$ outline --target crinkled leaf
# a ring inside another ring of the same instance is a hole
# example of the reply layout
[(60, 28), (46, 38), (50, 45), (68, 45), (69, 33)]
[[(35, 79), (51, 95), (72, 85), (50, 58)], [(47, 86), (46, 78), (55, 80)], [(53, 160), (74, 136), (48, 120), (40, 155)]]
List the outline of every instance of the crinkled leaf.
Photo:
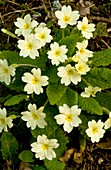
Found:
[(103, 109), (102, 108), (96, 100), (97, 99), (91, 98), (93, 97), (88, 98), (84, 98), (80, 96), (79, 97), (79, 103), (78, 104), (80, 108), (88, 113), (99, 115), (102, 115), (103, 113)]
[(26, 150), (22, 151), (19, 155), (19, 159), (25, 162), (33, 162), (34, 161), (33, 157), (33, 153), (29, 150)]
[(67, 55), (68, 57), (72, 57), (72, 56), (74, 53), (76, 45), (76, 43), (83, 40), (83, 37), (76, 33), (77, 34), (73, 34), (72, 36), (72, 34), (69, 36), (62, 38), (59, 42), (60, 45), (66, 45), (66, 46), (68, 49)]
[(45, 62), (46, 64), (47, 59), (46, 55), (43, 54), (43, 55), (35, 59), (31, 59), (30, 57), (22, 58), (24, 57), (20, 56), (18, 52), (12, 51), (4, 51), (0, 52), (0, 59), (7, 59), (10, 64), (16, 64), (14, 63), (19, 64), (31, 64), (37, 66), (42, 69), (45, 67)]
[(67, 87), (59, 83), (58, 84), (50, 83), (47, 88), (47, 93), (48, 99), (51, 105), (54, 105), (55, 104), (62, 98), (66, 91)]
[(110, 110), (111, 112), (111, 92), (100, 92), (102, 93), (98, 93), (96, 99), (102, 107), (104, 107)]
[(44, 129), (38, 128), (34, 129), (36, 130), (31, 130), (32, 136), (35, 138), (37, 138), (38, 135), (40, 135), (44, 134), (48, 136), (51, 136), (54, 132), (55, 134), (55, 132), (58, 127), (58, 126), (54, 118), (55, 115), (58, 114), (58, 109), (55, 107), (48, 105), (47, 105), (44, 111), (45, 114), (46, 112), (46, 119), (45, 119), (47, 123), (47, 125)]
[(16, 95), (7, 100), (4, 104), (6, 106), (10, 106), (18, 104), (22, 101), (27, 98), (27, 95), (23, 94), (19, 94), (17, 95)]
[(95, 67), (91, 69), (89, 73), (85, 76), (84, 75), (84, 80), (88, 83), (93, 86), (97, 86), (101, 88), (103, 89), (101, 90), (111, 88), (111, 69), (107, 68), (97, 68)]
[(15, 138), (11, 133), (7, 132), (3, 132), (3, 133), (0, 140), (1, 142), (1, 150), (3, 159), (11, 159), (13, 163), (14, 161), (15, 163), (17, 156), (18, 144)]
[(101, 36), (109, 37), (108, 36), (107, 27), (107, 23), (103, 22), (98, 22), (96, 26), (96, 29), (94, 33), (94, 37)]
[(65, 163), (61, 163), (61, 162), (55, 159), (50, 160), (52, 161), (46, 159), (44, 160), (45, 166), (46, 166), (48, 170), (64, 170), (65, 168)]
[(57, 83), (60, 79), (57, 75), (57, 67), (55, 66), (51, 66), (45, 74), (46, 75), (49, 77), (49, 82), (53, 83)]
[(72, 89), (68, 87), (66, 91), (62, 97), (57, 103), (58, 106), (63, 106), (61, 105), (66, 104), (70, 107), (74, 105), (77, 105), (78, 103), (78, 93), (73, 90)]
[(37, 165), (33, 167), (32, 166), (32, 170), (47, 170), (46, 167)]
[(94, 52), (93, 57), (93, 59), (92, 57), (90, 61), (92, 66), (109, 66), (107, 65), (111, 64), (111, 48), (107, 49), (103, 51)]

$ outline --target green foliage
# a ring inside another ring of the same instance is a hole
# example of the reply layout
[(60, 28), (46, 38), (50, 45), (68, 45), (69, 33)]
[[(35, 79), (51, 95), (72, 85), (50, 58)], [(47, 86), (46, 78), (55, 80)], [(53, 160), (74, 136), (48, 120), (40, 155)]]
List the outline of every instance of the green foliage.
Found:
[(70, 107), (74, 105), (77, 105), (78, 103), (78, 93), (70, 88), (69, 86), (66, 91), (62, 97), (57, 103), (58, 106), (63, 106), (61, 105), (66, 104)]
[(22, 101), (27, 98), (27, 95), (25, 94), (19, 94), (17, 95), (16, 95), (7, 100), (4, 104), (5, 106), (9, 106), (18, 104)]
[(45, 160), (44, 159), (45, 166), (46, 166), (48, 170), (64, 170), (65, 166), (65, 163), (61, 163), (61, 162), (55, 159), (51, 160), (53, 161)]
[(67, 87), (66, 87), (63, 85), (59, 83), (58, 84), (56, 83), (57, 84), (53, 83), (49, 83), (48, 87), (47, 88), (47, 94), (50, 104), (53, 105), (55, 104), (62, 98), (66, 91)]
[(77, 34), (72, 35), (72, 34), (69, 36), (67, 36), (61, 39), (59, 42), (60, 45), (66, 45), (68, 49), (67, 55), (68, 57), (72, 57), (75, 51), (76, 43), (83, 40), (83, 37), (76, 33)]
[(80, 96), (79, 95), (79, 100), (78, 104), (80, 108), (88, 113), (100, 115), (104, 114), (103, 113), (103, 112), (102, 108), (99, 104), (95, 99), (90, 97), (91, 98), (84, 98)]
[(14, 51), (3, 51), (1, 52), (0, 53), (0, 59), (5, 59), (11, 64), (9, 65), (14, 64), (31, 64), (37, 66), (42, 69), (44, 69), (45, 65), (45, 64), (47, 60), (46, 54), (44, 52), (44, 56), (42, 53), (42, 57), (39, 57), (35, 59), (32, 59), (28, 57), (24, 58), (20, 56), (18, 52)]
[(96, 27), (96, 31), (94, 33), (94, 37), (101, 36), (109, 37), (108, 36), (107, 27), (107, 23), (103, 22), (98, 22)]
[(101, 66), (109, 66), (107, 65), (111, 64), (111, 48), (101, 51), (95, 52), (94, 51), (93, 58), (91, 58), (91, 62), (90, 60), (91, 63), (91, 66), (98, 66), (96, 67)]
[(11, 159), (14, 164), (17, 160), (17, 156), (18, 144), (15, 138), (11, 133), (7, 132), (3, 132), (1, 138), (0, 137), (1, 145), (1, 150), (3, 159)]
[(32, 167), (32, 170), (47, 170), (44, 166), (40, 166), (36, 165), (37, 166)]
[(53, 83), (57, 83), (60, 79), (57, 75), (57, 67), (55, 66), (51, 66), (46, 73), (46, 74), (49, 78), (49, 82)]
[(84, 78), (88, 84), (92, 85), (93, 86), (97, 86), (101, 88), (102, 88), (102, 90), (106, 89), (111, 88), (111, 69), (107, 68), (97, 68), (95, 67), (91, 69), (89, 73), (85, 76), (84, 77)]
[(33, 153), (29, 150), (26, 150), (22, 151), (19, 155), (19, 159), (25, 162), (33, 162), (34, 161), (33, 157)]

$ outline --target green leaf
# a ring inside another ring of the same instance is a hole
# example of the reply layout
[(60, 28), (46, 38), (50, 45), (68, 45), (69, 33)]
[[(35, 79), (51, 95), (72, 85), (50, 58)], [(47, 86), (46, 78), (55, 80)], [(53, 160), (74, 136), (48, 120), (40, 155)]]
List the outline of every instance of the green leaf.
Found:
[(37, 166), (32, 167), (32, 170), (48, 170), (43, 166), (35, 165)]
[(33, 157), (33, 153), (29, 150), (26, 150), (22, 151), (19, 155), (19, 159), (25, 162), (33, 162), (34, 161)]
[(96, 97), (96, 99), (102, 107), (104, 107), (110, 110), (108, 111), (111, 111), (111, 92), (100, 92), (102, 93), (98, 93)]
[(101, 90), (111, 88), (111, 69), (107, 68), (97, 68), (95, 67), (91, 69), (89, 73), (85, 76), (84, 77), (85, 81), (91, 85), (93, 86), (97, 86), (101, 88), (103, 89)]
[(59, 42), (60, 45), (66, 45), (66, 46), (68, 49), (67, 55), (68, 57), (72, 57), (72, 56), (74, 53), (76, 45), (76, 43), (83, 40), (83, 37), (81, 36), (77, 33), (73, 35), (72, 34), (69, 36), (62, 38)]
[(50, 135), (55, 134), (55, 132), (58, 127), (58, 126), (54, 118), (55, 115), (58, 114), (58, 109), (54, 106), (47, 105), (45, 108), (44, 113), (46, 113), (46, 119), (45, 119), (47, 123), (47, 125), (44, 129), (36, 128), (35, 130), (31, 130), (32, 136), (35, 138), (37, 138), (38, 135), (40, 135), (44, 134), (48, 136), (52, 136)]
[(56, 66), (52, 66), (47, 70), (49, 71), (45, 72), (45, 75), (49, 77), (49, 82), (53, 83), (57, 83), (60, 79), (57, 75), (57, 67)]
[(63, 106), (61, 105), (66, 104), (70, 107), (74, 105), (77, 105), (78, 103), (78, 93), (73, 90), (72, 89), (68, 87), (66, 91), (62, 97), (57, 103), (58, 106)]
[(41, 56), (35, 59), (31, 59), (30, 57), (22, 58), (24, 57), (20, 56), (18, 52), (12, 51), (4, 51), (0, 52), (0, 59), (7, 59), (10, 64), (16, 64), (14, 63), (19, 64), (31, 64), (37, 66), (42, 69), (45, 67), (45, 62), (46, 64), (47, 58), (45, 54), (44, 54)]
[(15, 138), (11, 133), (7, 132), (3, 132), (3, 133), (0, 140), (1, 140), (1, 150), (3, 159), (10, 159), (13, 161), (11, 162), (15, 162), (17, 158), (18, 143), (17, 142)]
[(47, 88), (47, 92), (46, 90), (48, 98), (51, 105), (53, 105), (57, 103), (63, 96), (65, 94), (67, 87), (59, 83), (58, 84), (50, 83), (49, 84)]
[(96, 29), (94, 33), (94, 37), (101, 36), (109, 37), (108, 36), (107, 27), (107, 23), (103, 22), (98, 22), (96, 26)]
[(91, 66), (109, 66), (107, 65), (111, 64), (111, 48), (110, 48), (108, 49), (107, 49), (103, 51), (94, 52), (93, 57), (93, 59), (92, 57), (90, 61), (89, 61), (91, 64)]
[(58, 140), (59, 146), (59, 147), (55, 149), (56, 154), (56, 158), (58, 159), (63, 155), (67, 148), (67, 146), (66, 146), (69, 141), (67, 136), (66, 138), (66, 136), (63, 130), (59, 127), (58, 127), (52, 137)]
[(45, 166), (46, 166), (48, 170), (64, 170), (65, 168), (65, 163), (61, 163), (61, 162), (55, 159), (50, 160), (52, 161), (46, 159), (44, 160)]
[(91, 98), (84, 98), (80, 96), (79, 97), (79, 105), (78, 103), (79, 107), (83, 110), (88, 112), (87, 113), (95, 114), (98, 115), (102, 115), (103, 113), (103, 109), (102, 108), (96, 100), (96, 99), (89, 97)]
[(27, 95), (23, 94), (19, 94), (17, 95), (16, 95), (7, 100), (4, 104), (6, 106), (10, 106), (18, 104), (22, 101), (27, 98)]

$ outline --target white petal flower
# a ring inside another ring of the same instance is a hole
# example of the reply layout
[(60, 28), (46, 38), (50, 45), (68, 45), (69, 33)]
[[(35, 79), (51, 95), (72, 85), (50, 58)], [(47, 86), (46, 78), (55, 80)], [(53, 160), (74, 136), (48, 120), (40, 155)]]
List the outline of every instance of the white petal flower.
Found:
[(21, 49), (20, 54), (20, 56), (27, 57), (28, 56), (32, 59), (34, 59), (39, 56), (38, 48), (39, 50), (41, 48), (40, 41), (35, 39), (34, 35), (32, 34), (30, 35), (25, 36), (25, 40), (18, 40), (18, 48)]
[(46, 158), (49, 160), (52, 160), (52, 158), (56, 158), (56, 154), (54, 150), (52, 149), (55, 148), (56, 148), (60, 145), (56, 142), (58, 142), (57, 139), (48, 139), (46, 135), (43, 134), (41, 137), (40, 134), (37, 138), (37, 141), (31, 144), (32, 149), (31, 150), (31, 151), (36, 153), (35, 156), (35, 157), (40, 159), (41, 160), (42, 160)]
[(8, 63), (6, 59), (2, 60), (0, 58), (0, 82), (5, 82), (8, 86), (10, 84), (11, 80), (11, 76), (14, 76), (15, 74), (15, 70), (16, 70), (12, 65), (8, 66)]
[(47, 52), (49, 60), (50, 58), (53, 65), (55, 64), (56, 66), (60, 64), (60, 62), (65, 62), (66, 59), (67, 61), (67, 55), (66, 54), (68, 50), (66, 47), (66, 45), (58, 46), (60, 45), (56, 42), (54, 42), (54, 43), (50, 45), (51, 51), (49, 51)]
[(15, 35), (16, 33), (19, 37), (21, 35), (25, 36), (31, 33), (34, 28), (38, 25), (38, 22), (34, 20), (31, 21), (31, 17), (28, 13), (24, 18), (25, 19), (19, 18), (17, 18), (17, 22), (14, 22), (14, 24), (20, 29), (16, 29), (15, 31)]
[(66, 6), (62, 6), (62, 7), (61, 11), (56, 11), (55, 14), (58, 19), (58, 26), (59, 24), (61, 28), (65, 28), (68, 24), (71, 25), (75, 25), (77, 23), (77, 19), (78, 20), (80, 15), (78, 11), (72, 11), (71, 6), (67, 6), (66, 8)]
[(43, 93), (43, 89), (42, 86), (44, 86), (48, 85), (48, 80), (47, 82), (48, 78), (47, 76), (41, 76), (41, 72), (40, 68), (36, 69), (34, 68), (31, 70), (32, 74), (27, 72), (23, 74), (25, 75), (22, 76), (22, 80), (26, 83), (27, 83), (24, 88), (24, 92), (25, 90), (28, 94), (32, 94), (34, 92), (39, 95), (41, 93)]
[(84, 40), (81, 42), (77, 42), (76, 48), (77, 46), (78, 50), (76, 53), (76, 55), (80, 57), (79, 61), (80, 60), (86, 62), (87, 62), (89, 57), (93, 57), (93, 52), (85, 48), (88, 46), (88, 40)]
[(75, 67), (78, 72), (79, 73), (83, 75), (85, 75), (90, 69), (88, 65), (87, 66), (86, 62), (80, 62), (82, 61), (78, 62), (79, 63), (75, 65)]
[(8, 126), (10, 129), (13, 125), (12, 121), (13, 121), (10, 117), (6, 117), (7, 113), (7, 112), (5, 108), (1, 109), (0, 107), (0, 132), (2, 132), (2, 130), (7, 131), (8, 131)]
[(109, 114), (109, 118), (106, 120), (104, 124), (105, 124), (104, 130), (105, 129), (109, 129), (111, 126), (111, 111)]
[(73, 127), (78, 127), (80, 123), (81, 125), (82, 121), (81, 120), (78, 116), (80, 115), (81, 111), (80, 107), (79, 109), (77, 105), (75, 105), (70, 108), (69, 108), (67, 104), (64, 104), (62, 108), (62, 106), (59, 107), (59, 110), (61, 114), (59, 114), (54, 117), (59, 125), (60, 125), (64, 124), (63, 125), (64, 130), (68, 132), (69, 134), (73, 129)]
[(81, 74), (76, 71), (74, 67), (72, 67), (69, 63), (68, 66), (67, 64), (65, 68), (64, 66), (58, 68), (58, 72), (57, 75), (62, 78), (61, 80), (61, 84), (65, 84), (65, 86), (68, 86), (71, 82), (76, 85), (79, 84), (77, 83), (81, 81)]
[(100, 121), (102, 120), (98, 120), (98, 122), (97, 122), (94, 120), (90, 121), (88, 123), (88, 130), (87, 128), (86, 132), (89, 137), (91, 137), (91, 139), (92, 143), (97, 142), (101, 141), (100, 140), (100, 138), (101, 138), (104, 136), (105, 130), (103, 129), (104, 123)]
[(96, 87), (89, 86), (85, 88), (85, 92), (82, 92), (81, 95), (83, 97), (89, 98), (91, 96), (96, 97), (96, 93), (100, 91), (101, 93), (101, 88), (100, 88), (96, 86)]
[(87, 39), (91, 39), (89, 38), (93, 37), (92, 31), (93, 33), (95, 30), (94, 26), (95, 28), (95, 24), (88, 24), (88, 20), (87, 17), (84, 17), (82, 21), (78, 21), (77, 27), (80, 31), (81, 29), (81, 32), (84, 38), (85, 37)]
[(35, 30), (35, 37), (38, 41), (39, 40), (41, 47), (44, 46), (45, 46), (46, 43), (50, 43), (53, 38), (50, 34), (51, 32), (51, 30), (47, 28), (44, 24), (45, 23), (41, 23)]
[(45, 127), (47, 124), (45, 120), (43, 119), (47, 116), (46, 115), (41, 108), (37, 109), (37, 106), (35, 104), (31, 104), (31, 102), (28, 106), (28, 110), (30, 111), (25, 111), (20, 113), (24, 116), (20, 117), (25, 121), (27, 121), (27, 125), (28, 129), (30, 126), (33, 131), (37, 126), (40, 128), (45, 128)]

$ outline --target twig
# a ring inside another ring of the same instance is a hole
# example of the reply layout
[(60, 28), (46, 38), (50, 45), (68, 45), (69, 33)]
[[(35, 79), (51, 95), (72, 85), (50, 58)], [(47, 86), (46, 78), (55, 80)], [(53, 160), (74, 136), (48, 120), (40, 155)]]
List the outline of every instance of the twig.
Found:
[(103, 22), (111, 23), (111, 19), (106, 18), (102, 17), (90, 16), (89, 18), (96, 21)]
[(111, 48), (103, 39), (101, 41), (109, 48)]

